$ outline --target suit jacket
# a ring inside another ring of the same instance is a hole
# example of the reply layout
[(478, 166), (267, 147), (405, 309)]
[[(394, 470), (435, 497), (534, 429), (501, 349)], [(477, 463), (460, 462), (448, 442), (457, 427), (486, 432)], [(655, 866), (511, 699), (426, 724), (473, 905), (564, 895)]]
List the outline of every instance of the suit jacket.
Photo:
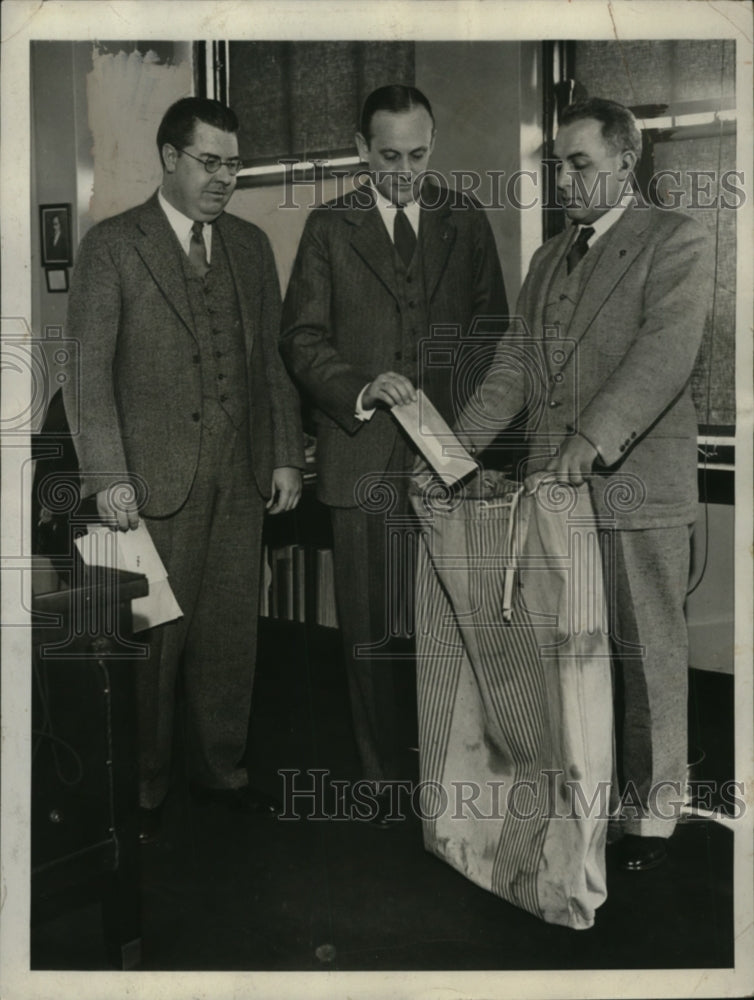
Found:
[[(527, 401), (529, 405), (528, 436), (533, 454), (529, 472), (545, 466), (550, 450), (576, 430), (598, 447), (599, 457), (590, 483), (596, 512), (621, 528), (642, 528), (690, 523), (695, 517), (697, 501), (697, 417), (688, 383), (701, 342), (714, 279), (714, 256), (705, 232), (691, 217), (638, 204), (628, 208), (601, 240), (601, 254), (587, 255), (580, 266), (591, 268), (562, 341), (547, 335), (543, 316), (553, 276), (573, 236), (569, 230), (546, 242), (534, 255), (516, 307), (537, 349), (537, 373), (522, 377), (523, 364), (509, 363), (519, 347), (501, 341), (493, 374), (486, 381), (477, 404), (489, 414), (516, 412)], [(473, 410), (467, 407), (458, 422), (461, 439), (483, 448), (493, 436), (490, 428), (481, 428)]]
[[(154, 194), (147, 203), (98, 224), (82, 240), (70, 290), (67, 334), (80, 343), (78, 377), (65, 387), (65, 400), (71, 426), (81, 425), (75, 440), (82, 478), (82, 495), (89, 495), (133, 474), (145, 479), (149, 492), (144, 512), (155, 517), (173, 514), (186, 500), (196, 472), (202, 428), (201, 374), (193, 321), (180, 256), (183, 252)], [(298, 398), (278, 354), (280, 291), (271, 248), (261, 229), (224, 212), (214, 223), (225, 244), (236, 288), (246, 349), (252, 459), (257, 486), (263, 496), (269, 495), (273, 467), (304, 466), (303, 441)]]
[[(400, 369), (403, 324), (392, 242), (379, 213), (370, 188), (362, 187), (313, 211), (305, 226), (283, 308), (282, 351), (291, 372), (316, 406), (318, 494), (324, 502), (334, 506), (355, 507), (354, 486), (366, 473), (384, 471), (397, 438), (397, 426), (386, 410), (378, 410), (370, 421), (362, 422), (353, 416), (359, 392), (380, 372)], [(419, 236), (429, 327), (438, 324), (457, 327), (461, 338), (469, 336), (475, 317), (495, 317), (498, 333), (507, 323), (507, 303), (494, 238), (484, 213), (469, 201), (429, 183), (424, 186)], [(450, 419), (452, 364), (421, 373), (424, 390)]]

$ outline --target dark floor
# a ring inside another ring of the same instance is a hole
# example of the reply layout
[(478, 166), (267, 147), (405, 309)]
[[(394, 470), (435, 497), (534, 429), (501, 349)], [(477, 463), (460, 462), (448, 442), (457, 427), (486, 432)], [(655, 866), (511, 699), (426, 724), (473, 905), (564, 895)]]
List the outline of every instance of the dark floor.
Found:
[[(638, 875), (621, 872), (608, 858), (608, 901), (598, 910), (595, 928), (582, 933), (546, 924), (477, 887), (422, 849), (420, 821), (411, 817), (387, 831), (359, 822), (301, 820), (288, 822), (231, 816), (189, 802), (179, 758), (173, 790), (168, 801), (164, 834), (158, 843), (142, 848), (144, 970), (479, 970), (727, 967), (733, 964), (732, 905), (732, 832), (715, 823), (692, 819), (679, 826), (668, 862), (658, 870)], [(344, 681), (338, 663), (335, 633), (265, 623), (262, 636), (249, 754), (252, 782), (283, 797), (280, 769), (329, 768), (334, 779), (356, 777)], [(31, 931), (31, 967), (37, 969), (106, 969), (97, 903), (85, 896), (74, 906), (56, 901)], [(733, 678), (713, 673), (692, 672), (690, 705), (691, 745), (701, 751), (695, 777), (720, 783), (733, 776)], [(412, 691), (408, 674), (403, 695), (407, 741), (411, 744)], [(416, 773), (416, 754), (407, 753), (407, 778)]]

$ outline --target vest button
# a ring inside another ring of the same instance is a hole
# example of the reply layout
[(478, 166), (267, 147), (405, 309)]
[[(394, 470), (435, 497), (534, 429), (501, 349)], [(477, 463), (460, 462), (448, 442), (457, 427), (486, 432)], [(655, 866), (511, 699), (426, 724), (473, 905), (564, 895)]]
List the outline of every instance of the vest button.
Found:
[(559, 300), (562, 301), (566, 299), (567, 297), (567, 295), (565, 293), (561, 293), (559, 296)]
[(411, 275), (410, 274), (406, 276), (406, 282), (410, 284), (411, 283), (413, 279)]
[(403, 356), (401, 351), (396, 351), (394, 354), (394, 361), (401, 361)]
[(215, 358), (219, 359), (220, 358), (222, 357), (222, 353), (219, 351), (215, 351), (214, 354)]
[(225, 375), (222, 373), (221, 373), (217, 375), (217, 379), (220, 381), (222, 381), (225, 379)]
[(192, 358), (193, 363), (195, 364), (199, 364), (200, 362), (200, 355), (196, 354), (194, 354)]
[(228, 397), (226, 394), (224, 394), (219, 397), (221, 403), (227, 401)]
[(190, 416), (192, 416), (192, 420), (197, 423), (200, 419), (200, 414), (199, 412), (195, 412)]
[(415, 308), (416, 306), (416, 301), (414, 300), (410, 300), (409, 303), (408, 302), (410, 308)]

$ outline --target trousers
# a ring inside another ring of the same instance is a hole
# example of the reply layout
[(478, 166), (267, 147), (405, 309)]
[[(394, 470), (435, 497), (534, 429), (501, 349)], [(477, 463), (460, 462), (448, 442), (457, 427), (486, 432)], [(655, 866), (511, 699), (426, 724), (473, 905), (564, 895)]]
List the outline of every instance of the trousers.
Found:
[(246, 785), (248, 778), (242, 762), (247, 738), (256, 654), (262, 528), (265, 506), (253, 478), (248, 431), (235, 429), (220, 406), (206, 399), (197, 474), (186, 502), (176, 514), (163, 519), (147, 518), (147, 527), (168, 572), (169, 581), (184, 615), (181, 619), (156, 628), (149, 634), (150, 656), (137, 670), (139, 742), (140, 800), (143, 807), (154, 808), (162, 802), (169, 787), (177, 686), (180, 675), (185, 693), (188, 774), (195, 782), (210, 788), (231, 788)]

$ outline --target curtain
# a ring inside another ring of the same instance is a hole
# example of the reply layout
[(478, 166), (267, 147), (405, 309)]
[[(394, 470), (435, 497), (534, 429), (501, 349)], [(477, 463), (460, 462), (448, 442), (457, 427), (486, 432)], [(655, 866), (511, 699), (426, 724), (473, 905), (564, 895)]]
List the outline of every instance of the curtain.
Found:
[(239, 116), (241, 156), (246, 166), (275, 163), (282, 158), (325, 158), (352, 154), (361, 105), (368, 93), (380, 86), (392, 83), (414, 85), (414, 48), (411, 42), (299, 42), (249, 41), (229, 43), (229, 103)]

